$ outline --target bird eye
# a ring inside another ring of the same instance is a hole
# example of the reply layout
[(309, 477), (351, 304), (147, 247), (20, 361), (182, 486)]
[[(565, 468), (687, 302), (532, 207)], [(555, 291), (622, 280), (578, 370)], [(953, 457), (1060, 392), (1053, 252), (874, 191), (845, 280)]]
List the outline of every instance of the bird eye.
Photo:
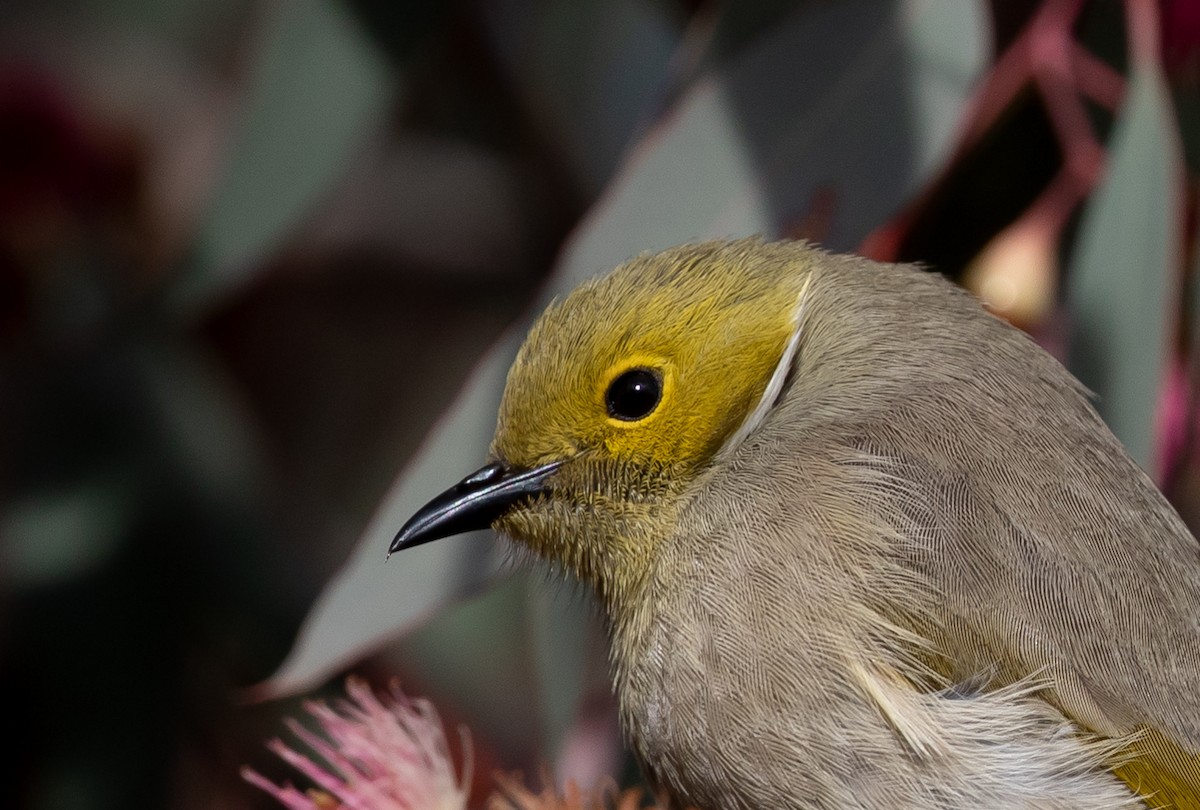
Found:
[(645, 368), (634, 368), (619, 375), (610, 385), (605, 396), (606, 405), (609, 416), (624, 421), (637, 421), (649, 415), (657, 406), (662, 396), (662, 384), (659, 375), (655, 372)]

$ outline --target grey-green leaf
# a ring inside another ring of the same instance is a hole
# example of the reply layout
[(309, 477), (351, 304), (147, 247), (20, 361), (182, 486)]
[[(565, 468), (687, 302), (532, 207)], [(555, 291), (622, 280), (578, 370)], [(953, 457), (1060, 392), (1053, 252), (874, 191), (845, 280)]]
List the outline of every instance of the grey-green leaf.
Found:
[(1183, 165), (1166, 82), (1157, 64), (1135, 64), (1126, 98), (1110, 141), (1107, 174), (1087, 206), (1074, 256), (1069, 267), (1067, 300), (1073, 323), (1070, 363), (1076, 375), (1098, 395), (1098, 411), (1138, 463), (1148, 470), (1154, 459), (1154, 419), (1168, 345), (1169, 309), (1180, 241), (1178, 208)]
[(343, 3), (332, 0), (291, 0), (270, 5), (252, 73), (243, 119), (235, 139), (226, 173), (197, 242), (197, 254), (190, 282), (179, 290), (180, 304), (194, 308), (242, 280), (291, 229), (296, 228), (323, 191), (345, 170), (353, 150), (363, 144), (382, 118), (393, 87), (392, 73), (383, 55), (366, 36)]

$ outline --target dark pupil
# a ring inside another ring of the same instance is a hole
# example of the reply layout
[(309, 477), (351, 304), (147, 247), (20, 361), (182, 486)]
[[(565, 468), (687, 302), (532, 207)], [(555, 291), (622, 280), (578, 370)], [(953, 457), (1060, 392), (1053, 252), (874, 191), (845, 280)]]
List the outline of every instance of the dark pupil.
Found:
[(648, 369), (637, 368), (623, 373), (612, 382), (606, 394), (607, 413), (612, 417), (626, 421), (633, 421), (643, 418), (654, 410), (661, 397), (661, 384), (657, 375)]

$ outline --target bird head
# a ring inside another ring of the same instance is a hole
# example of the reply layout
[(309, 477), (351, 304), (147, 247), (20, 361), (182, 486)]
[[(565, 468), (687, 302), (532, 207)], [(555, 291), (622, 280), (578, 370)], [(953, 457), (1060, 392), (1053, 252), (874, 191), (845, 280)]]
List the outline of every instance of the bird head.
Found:
[(744, 439), (767, 412), (785, 383), (797, 342), (813, 250), (797, 245), (744, 240), (692, 245), (634, 259), (551, 305), (532, 328), (509, 373), (488, 464), (439, 496), (410, 519), (392, 543), (391, 551), (489, 525), (591, 584), (607, 602), (641, 582), (698, 480)]

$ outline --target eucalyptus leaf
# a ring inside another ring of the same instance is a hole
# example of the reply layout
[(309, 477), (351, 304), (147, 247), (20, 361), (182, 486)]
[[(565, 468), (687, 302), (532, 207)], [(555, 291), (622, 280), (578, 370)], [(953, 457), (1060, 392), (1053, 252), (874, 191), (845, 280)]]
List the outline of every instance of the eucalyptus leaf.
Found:
[(1139, 63), (1134, 66), (1125, 100), (1110, 140), (1107, 174), (1087, 206), (1068, 274), (1067, 300), (1073, 323), (1070, 365), (1079, 378), (1098, 395), (1098, 410), (1144, 470), (1153, 462), (1155, 407), (1166, 366), (1170, 306), (1179, 243), (1182, 160), (1168, 89), (1159, 64)]
[(185, 46), (188, 52), (215, 61), (225, 60), (236, 46), (238, 33), (246, 20), (263, 4), (263, 0), (175, 0), (169, 3), (158, 0), (86, 0), (80, 3), (42, 3), (43, 8), (58, 6), (75, 6), (75, 14), (88, 20), (90, 26), (107, 24), (167, 37)]
[(681, 36), (680, 24), (665, 15), (663, 5), (637, 0), (576, 0), (566, 3), (544, 0), (494, 0), (481, 6), (485, 30), (514, 88), (542, 130), (542, 137), (561, 153), (560, 157), (579, 189), (592, 195), (600, 190), (611, 175), (639, 125), (645, 124), (665, 94), (671, 60)]
[(292, 0), (272, 3), (264, 21), (242, 119), (223, 182), (215, 195), (207, 222), (200, 231), (190, 283), (182, 285), (177, 294), (183, 307), (200, 306), (245, 278), (291, 229), (295, 229), (328, 186), (348, 167), (350, 157), (379, 126), (394, 85), (387, 61), (361, 29), (347, 7), (334, 0)]
[(435, 705), (453, 705), (456, 711), (470, 718), (471, 732), (504, 753), (508, 767), (536, 767), (540, 758), (541, 730), (535, 719), (541, 713), (535, 698), (540, 693), (535, 662), (529, 650), (533, 643), (526, 626), (526, 599), (539, 589), (529, 581), (536, 575), (527, 572), (508, 578), (455, 609), (442, 612), (394, 647), (387, 658), (403, 660), (398, 669), (416, 676)]
[(110, 474), (104, 477), (78, 482), (74, 486), (50, 493), (42, 492), (6, 504), (0, 523), (0, 580), (7, 589), (33, 588), (83, 576), (110, 562), (118, 552), (133, 519), (135, 497), (128, 482)]
[(264, 696), (292, 695), (313, 687), (333, 672), (423, 621), (453, 600), (467, 597), (496, 575), (498, 566), (492, 534), (480, 532), (410, 549), (388, 562), (385, 551), (397, 530), (420, 505), (483, 463), (509, 359), (516, 350), (516, 335), (511, 335), (491, 350), (472, 375), (463, 392), (391, 489), (345, 567), (327, 585), (301, 629), (291, 652), (275, 675), (255, 691)]

